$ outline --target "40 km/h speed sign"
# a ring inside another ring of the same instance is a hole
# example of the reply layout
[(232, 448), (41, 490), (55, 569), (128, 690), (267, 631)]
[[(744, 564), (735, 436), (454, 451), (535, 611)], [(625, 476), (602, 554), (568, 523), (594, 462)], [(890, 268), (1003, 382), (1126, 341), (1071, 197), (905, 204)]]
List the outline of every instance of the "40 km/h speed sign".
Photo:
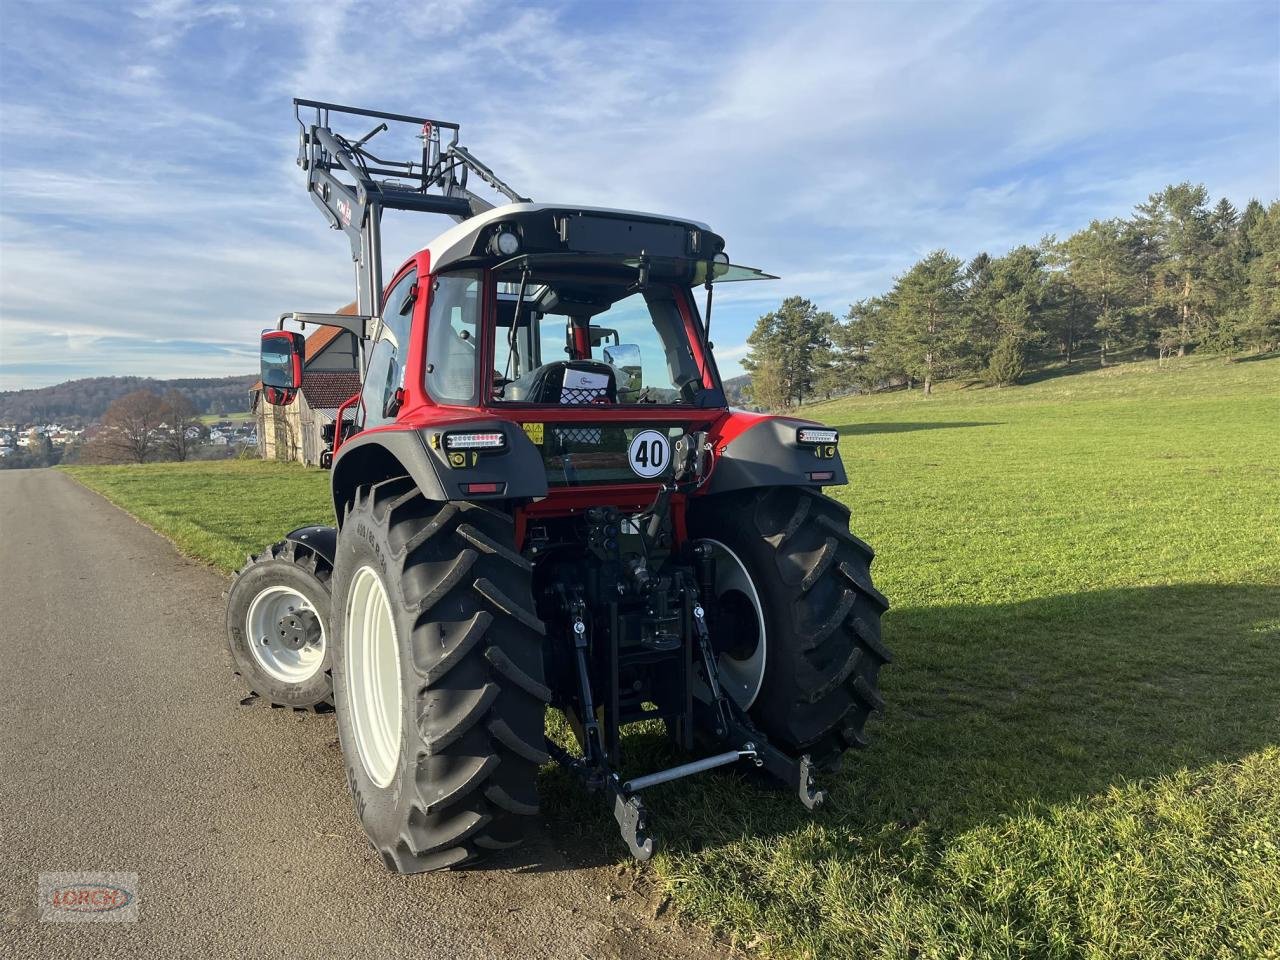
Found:
[(629, 444), (628, 451), (629, 464), (633, 472), (644, 479), (653, 478), (661, 474), (670, 462), (670, 444), (666, 435), (656, 430), (643, 430), (636, 434)]

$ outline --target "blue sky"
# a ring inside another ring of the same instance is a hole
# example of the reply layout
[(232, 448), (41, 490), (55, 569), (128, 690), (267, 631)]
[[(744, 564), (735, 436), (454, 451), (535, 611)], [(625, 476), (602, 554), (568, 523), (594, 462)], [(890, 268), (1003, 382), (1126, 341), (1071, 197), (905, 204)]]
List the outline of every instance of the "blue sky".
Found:
[[(746, 285), (717, 297), (716, 335), (725, 374), (734, 373), (753, 319), (789, 294), (800, 294), (841, 315), (852, 300), (881, 292), (920, 255), (941, 246), (965, 257), (1076, 230), (1093, 218), (1120, 215), (1167, 182), (1196, 181), (1237, 203), (1280, 196), (1280, 2), (1104, 3), (501, 3), (484, 0), (418, 0), (412, 3), (48, 2), (0, 0), (0, 389), (102, 374), (194, 376), (252, 372), (258, 332), (283, 310), (327, 310), (352, 298), (347, 241), (327, 227), (304, 193), (289, 98), (303, 96), (458, 120), (466, 143), (521, 191), (539, 200), (637, 208), (701, 218), (727, 237), (732, 259), (783, 275), (781, 282)], [(387, 225), (387, 270), (448, 225), (441, 218), (401, 216)]]

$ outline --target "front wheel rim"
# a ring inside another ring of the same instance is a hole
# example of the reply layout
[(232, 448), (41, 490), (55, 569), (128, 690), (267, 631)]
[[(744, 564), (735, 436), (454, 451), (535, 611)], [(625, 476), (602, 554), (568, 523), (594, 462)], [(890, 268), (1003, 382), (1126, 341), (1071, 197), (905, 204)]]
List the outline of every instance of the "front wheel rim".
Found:
[(747, 569), (737, 554), (722, 542), (712, 539), (704, 539), (697, 542), (711, 546), (715, 563), (715, 579), (714, 590), (717, 599), (731, 592), (743, 594), (754, 611), (758, 633), (754, 649), (745, 658), (736, 658), (723, 651), (717, 655), (717, 668), (721, 685), (725, 692), (743, 710), (749, 709), (758, 697), (764, 681), (767, 658), (768, 636), (762, 603)]
[(398, 764), (402, 734), (401, 687), (399, 648), (390, 602), (380, 576), (367, 564), (356, 571), (347, 600), (345, 618), (345, 661), (349, 707), (357, 752), (370, 779), (378, 788), (386, 788), (392, 781)]
[[(319, 672), (324, 662), (326, 643), (323, 619), (310, 601), (301, 593), (287, 586), (277, 585), (263, 590), (254, 597), (246, 614), (245, 625), (249, 649), (256, 662), (267, 674), (279, 681), (292, 684), (304, 683)], [(296, 648), (286, 643), (281, 625), (284, 620), (303, 612), (310, 612), (318, 622), (318, 637)]]

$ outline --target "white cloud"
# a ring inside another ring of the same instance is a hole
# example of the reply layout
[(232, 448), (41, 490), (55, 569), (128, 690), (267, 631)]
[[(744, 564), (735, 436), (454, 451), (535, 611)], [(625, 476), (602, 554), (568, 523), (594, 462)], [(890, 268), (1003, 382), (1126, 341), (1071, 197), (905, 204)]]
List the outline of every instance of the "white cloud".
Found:
[(134, 16), (145, 22), (149, 31), (148, 45), (159, 50), (167, 49), (180, 41), (191, 31), (210, 21), (222, 21), (225, 26), (241, 30), (246, 24), (245, 10), (239, 4), (202, 2), (202, 0), (151, 0), (133, 10)]

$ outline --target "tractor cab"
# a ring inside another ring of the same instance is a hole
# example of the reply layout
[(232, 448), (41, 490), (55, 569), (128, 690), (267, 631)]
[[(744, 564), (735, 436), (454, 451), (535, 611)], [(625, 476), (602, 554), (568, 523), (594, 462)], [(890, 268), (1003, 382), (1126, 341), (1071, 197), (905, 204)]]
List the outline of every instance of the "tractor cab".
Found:
[[(731, 265), (723, 251), (724, 241), (704, 224), (634, 212), (516, 203), (491, 209), (452, 228), (423, 251), (421, 266), (431, 272), (427, 325), (426, 392), (434, 403), (453, 406), (572, 405), (724, 408), (725, 401), (707, 337), (711, 289), (716, 283), (772, 277), (759, 271)], [(705, 309), (700, 317), (697, 294), (706, 290)]]

